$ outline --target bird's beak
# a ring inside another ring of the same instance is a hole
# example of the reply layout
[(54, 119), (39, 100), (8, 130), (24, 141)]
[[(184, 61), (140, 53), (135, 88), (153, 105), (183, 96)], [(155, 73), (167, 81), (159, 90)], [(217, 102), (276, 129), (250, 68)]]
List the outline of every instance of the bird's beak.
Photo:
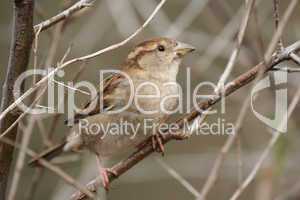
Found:
[(195, 50), (195, 49), (196, 48), (191, 45), (185, 43), (179, 42), (177, 42), (177, 46), (175, 48), (176, 54), (181, 57), (182, 56), (184, 56), (186, 54)]

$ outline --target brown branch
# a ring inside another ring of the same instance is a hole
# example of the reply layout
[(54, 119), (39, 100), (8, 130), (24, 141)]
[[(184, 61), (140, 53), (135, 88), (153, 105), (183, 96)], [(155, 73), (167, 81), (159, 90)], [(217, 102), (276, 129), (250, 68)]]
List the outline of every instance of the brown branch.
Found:
[[(13, 35), (11, 43), (9, 59), (5, 81), (3, 87), (1, 106), (1, 112), (7, 108), (14, 100), (13, 95), (13, 85), (16, 79), (22, 72), (26, 70), (29, 59), (33, 37), (33, 9), (34, 5), (33, 0), (14, 0), (14, 16)], [(5, 199), (5, 194), (7, 185), (9, 170), (11, 165), (14, 148), (10, 146), (0, 142), (0, 199)], [(9, 113), (6, 117), (0, 120), (0, 134), (5, 130), (18, 118), (18, 114)], [(18, 129), (16, 127), (10, 130), (9, 139), (15, 141)]]
[[(224, 96), (227, 96), (236, 91), (240, 88), (244, 86), (256, 78), (256, 77), (261, 71), (265, 73), (271, 69), (279, 63), (286, 60), (290, 60), (290, 54), (300, 51), (300, 41), (297, 42), (284, 49), (281, 53), (277, 55), (272, 57), (268, 65), (262, 62), (255, 66), (251, 69), (238, 77), (234, 80), (227, 84), (224, 89)], [(132, 154), (126, 159), (118, 163), (111, 168), (118, 175), (116, 176), (109, 174), (109, 180), (112, 181), (130, 169), (149, 155), (154, 152), (154, 150), (151, 145), (146, 145)], [(190, 114), (188, 114), (184, 117), (176, 121), (181, 128), (186, 121), (190, 122), (195, 119), (205, 111), (215, 104), (221, 100), (222, 96), (218, 95), (215, 95), (206, 101), (202, 102), (197, 106), (203, 111), (201, 113), (194, 109)], [(86, 188), (92, 192), (96, 192), (98, 187), (100, 187), (102, 178), (98, 177), (88, 183)], [(176, 135), (166, 132), (162, 141), (164, 144), (172, 140), (182, 139), (181, 135)], [(72, 200), (81, 200), (86, 199), (86, 196), (80, 192), (75, 192), (71, 197)], [(150, 144), (152, 138), (148, 138), (146, 143)]]
[(90, 7), (92, 4), (92, 0), (80, 0), (72, 6), (66, 9), (60, 13), (54, 16), (49, 19), (42, 22), (34, 26), (34, 28), (35, 32), (40, 29), (43, 31), (52, 26), (63, 20), (67, 19), (70, 16), (76, 12), (82, 10), (83, 8)]

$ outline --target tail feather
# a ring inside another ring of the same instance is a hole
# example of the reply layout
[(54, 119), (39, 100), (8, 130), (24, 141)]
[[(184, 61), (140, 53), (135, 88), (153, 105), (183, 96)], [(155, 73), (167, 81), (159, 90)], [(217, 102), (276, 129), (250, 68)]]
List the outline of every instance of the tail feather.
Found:
[(57, 145), (46, 150), (40, 154), (35, 158), (33, 158), (29, 163), (28, 162), (29, 166), (34, 167), (39, 165), (39, 159), (42, 158), (46, 160), (50, 160), (59, 155), (63, 152), (64, 152), (64, 147), (66, 143), (67, 142), (63, 142), (63, 143)]

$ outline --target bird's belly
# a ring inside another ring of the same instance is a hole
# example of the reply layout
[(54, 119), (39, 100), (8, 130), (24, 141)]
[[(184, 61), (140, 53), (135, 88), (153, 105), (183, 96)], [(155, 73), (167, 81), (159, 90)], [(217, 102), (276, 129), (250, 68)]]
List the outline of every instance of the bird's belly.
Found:
[[(144, 95), (148, 95), (145, 99), (142, 97), (132, 103), (127, 110), (114, 114), (103, 113), (85, 118), (89, 125), (85, 124), (84, 128), (77, 127), (81, 133), (81, 137), (83, 141), (83, 146), (96, 153), (102, 156), (109, 156), (127, 151), (141, 143), (146, 137), (151, 135), (157, 131), (156, 127), (158, 126), (161, 119), (165, 117), (168, 111), (172, 111), (177, 106), (178, 100), (178, 87), (160, 87), (160, 96), (149, 99), (149, 95), (155, 94), (152, 87), (143, 87), (140, 94)], [(173, 94), (173, 98), (169, 96)]]
[[(87, 118), (87, 121), (84, 127), (81, 127), (81, 136), (83, 140), (84, 146), (103, 157), (107, 157), (111, 156), (128, 151), (132, 149), (142, 142), (147, 136), (153, 135), (153, 131), (154, 126), (157, 126), (160, 116), (145, 116), (137, 113), (127, 112), (123, 112), (118, 114), (111, 114), (109, 115), (101, 114), (98, 116), (94, 116)], [(87, 123), (90, 125), (86, 125)]]

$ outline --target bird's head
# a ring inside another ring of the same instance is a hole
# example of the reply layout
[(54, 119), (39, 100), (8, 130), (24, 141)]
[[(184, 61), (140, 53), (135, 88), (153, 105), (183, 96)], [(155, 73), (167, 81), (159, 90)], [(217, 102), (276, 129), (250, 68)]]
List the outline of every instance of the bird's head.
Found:
[(127, 61), (137, 64), (141, 68), (145, 70), (157, 71), (172, 70), (173, 67), (177, 69), (182, 59), (186, 54), (195, 50), (193, 46), (168, 38), (155, 38), (141, 43), (134, 48), (132, 52), (128, 56)]

